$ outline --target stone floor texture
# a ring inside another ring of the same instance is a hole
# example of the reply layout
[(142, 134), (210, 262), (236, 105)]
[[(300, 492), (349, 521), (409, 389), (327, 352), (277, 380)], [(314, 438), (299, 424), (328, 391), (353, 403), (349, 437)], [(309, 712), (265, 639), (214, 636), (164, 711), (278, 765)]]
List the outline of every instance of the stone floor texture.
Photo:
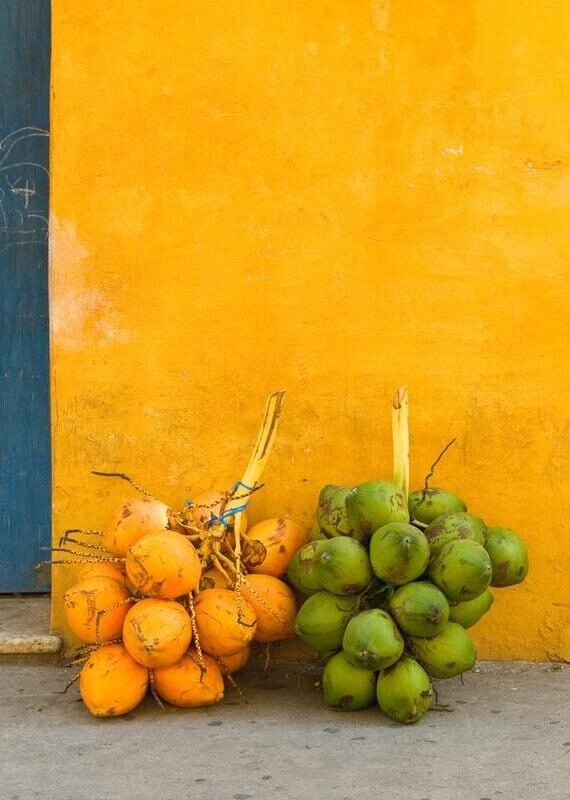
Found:
[(0, 800), (252, 800), (321, 800), (570, 800), (570, 669), (567, 665), (486, 663), (460, 678), (438, 683), (439, 703), (449, 710), (431, 711), (415, 726), (399, 726), (373, 708), (357, 713), (336, 712), (324, 706), (313, 675), (297, 664), (288, 672), (281, 667), (263, 679), (258, 672), (242, 675), (246, 702), (230, 687), (221, 705), (197, 710), (159, 709), (150, 698), (126, 717), (101, 721), (90, 716), (79, 699), (76, 686), (61, 694), (72, 672), (55, 665), (0, 665)]

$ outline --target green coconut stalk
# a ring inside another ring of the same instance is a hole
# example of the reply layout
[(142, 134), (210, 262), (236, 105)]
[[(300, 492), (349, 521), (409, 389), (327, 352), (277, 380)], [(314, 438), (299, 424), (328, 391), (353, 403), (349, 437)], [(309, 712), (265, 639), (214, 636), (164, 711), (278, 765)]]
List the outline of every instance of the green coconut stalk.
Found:
[(408, 390), (405, 386), (399, 388), (394, 395), (392, 403), (392, 431), (393, 449), (394, 481), (404, 495), (405, 500), (407, 505), (409, 490), (410, 459), (409, 454), (410, 450), (409, 441), (409, 405)]

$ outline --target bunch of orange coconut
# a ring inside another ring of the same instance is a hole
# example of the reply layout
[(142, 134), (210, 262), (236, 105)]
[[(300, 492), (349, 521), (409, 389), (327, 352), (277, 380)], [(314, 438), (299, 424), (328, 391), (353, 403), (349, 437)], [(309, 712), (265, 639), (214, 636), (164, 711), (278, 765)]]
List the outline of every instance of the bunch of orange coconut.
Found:
[(294, 553), (309, 537), (300, 525), (286, 518), (264, 520), (247, 530), (246, 508), (250, 495), (262, 486), (259, 481), (274, 440), (284, 392), (269, 395), (256, 445), (245, 473), (231, 491), (204, 493), (177, 513), (149, 495), (128, 478), (142, 496), (123, 503), (103, 530), (68, 530), (56, 550), (66, 556), (50, 563), (83, 564), (76, 583), (63, 596), (68, 628), (84, 643), (73, 662), (82, 664), (78, 677), (82, 699), (91, 713), (99, 717), (119, 716), (133, 710), (150, 690), (157, 700), (185, 708), (213, 704), (223, 699), (225, 678), (233, 682), (232, 675), (248, 662), (252, 641), (267, 643), (293, 637), (296, 606), (293, 591), (281, 580)]

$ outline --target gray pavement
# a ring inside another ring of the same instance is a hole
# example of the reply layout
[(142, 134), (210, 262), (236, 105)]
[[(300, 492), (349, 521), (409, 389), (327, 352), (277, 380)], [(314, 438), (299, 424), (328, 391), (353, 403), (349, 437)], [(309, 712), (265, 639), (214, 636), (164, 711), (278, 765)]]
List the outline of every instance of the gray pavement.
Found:
[(482, 663), (478, 672), (438, 684), (439, 703), (449, 705), (450, 711), (431, 711), (418, 725), (406, 727), (391, 722), (375, 709), (350, 714), (326, 709), (311, 676), (300, 673), (292, 680), (271, 672), (267, 680), (245, 676), (246, 705), (231, 687), (221, 705), (197, 710), (158, 709), (150, 699), (128, 716), (107, 721), (91, 718), (79, 700), (75, 686), (64, 695), (60, 694), (71, 673), (55, 666), (0, 666), (0, 800), (183, 800), (262, 800), (266, 798), (314, 800), (385, 800), (570, 800), (570, 667), (555, 665), (502, 664)]

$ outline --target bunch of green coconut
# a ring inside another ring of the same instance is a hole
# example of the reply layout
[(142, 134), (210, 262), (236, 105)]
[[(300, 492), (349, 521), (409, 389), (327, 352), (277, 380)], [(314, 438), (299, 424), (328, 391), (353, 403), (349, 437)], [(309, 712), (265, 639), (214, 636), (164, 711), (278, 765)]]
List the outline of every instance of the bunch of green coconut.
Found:
[(465, 502), (450, 490), (425, 487), (408, 495), (409, 456), (406, 390), (399, 390), (395, 397), (393, 415), (395, 481), (373, 480), (352, 488), (327, 484), (320, 493), (316, 515), (318, 524), (309, 542), (297, 551), (289, 566), (288, 579), (306, 598), (296, 617), (296, 633), (318, 651), (325, 662), (322, 684), (326, 704), (341, 710), (359, 710), (377, 703), (387, 715), (403, 724), (417, 722), (434, 704), (433, 679), (453, 678), (475, 667), (476, 649), (468, 630), (490, 609), (494, 599), (489, 587), (508, 587), (522, 582), (528, 571), (528, 555), (522, 538), (509, 528), (487, 526), (480, 517), (468, 512)]

